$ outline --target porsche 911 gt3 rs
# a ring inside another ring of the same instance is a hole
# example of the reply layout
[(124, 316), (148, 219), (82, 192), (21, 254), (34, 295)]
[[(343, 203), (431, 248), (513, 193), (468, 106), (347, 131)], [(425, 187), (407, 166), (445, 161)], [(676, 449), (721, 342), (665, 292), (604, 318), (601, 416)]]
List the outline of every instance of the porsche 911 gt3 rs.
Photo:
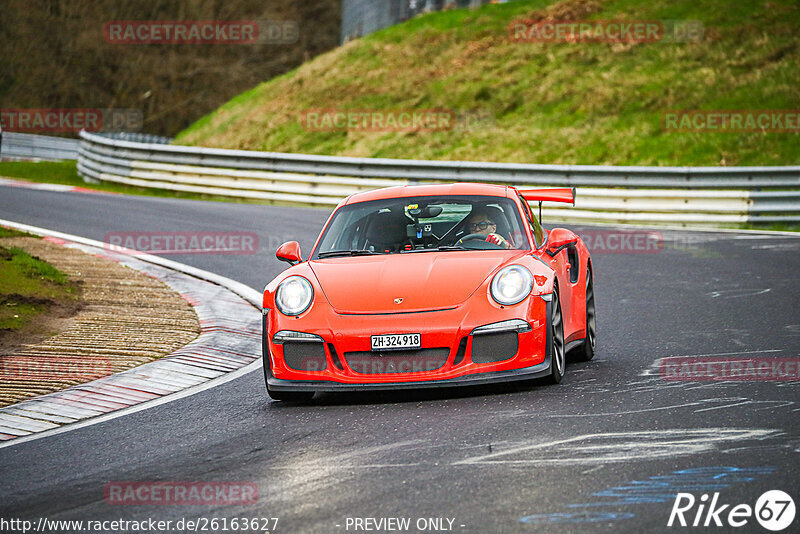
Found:
[(354, 194), (342, 201), (330, 215), (308, 258), (303, 260), (298, 242), (283, 243), (275, 255), (292, 266), (265, 286), (263, 298), (263, 361), (268, 394), (276, 400), (308, 400), (318, 391), (344, 391), (454, 386), (542, 378), (559, 384), (566, 370), (566, 352), (572, 350), (580, 360), (593, 358), (596, 334), (592, 260), (586, 246), (576, 234), (564, 228), (543, 229), (528, 202), (552, 201), (574, 203), (574, 189), (520, 189), (499, 185), (466, 183), (394, 187)]

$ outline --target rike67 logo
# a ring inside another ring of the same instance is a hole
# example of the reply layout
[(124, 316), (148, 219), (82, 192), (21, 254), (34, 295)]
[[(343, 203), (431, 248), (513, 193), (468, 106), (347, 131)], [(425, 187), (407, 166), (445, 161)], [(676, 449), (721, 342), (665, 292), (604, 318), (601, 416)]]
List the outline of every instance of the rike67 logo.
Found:
[(780, 490), (770, 490), (760, 496), (753, 507), (748, 504), (739, 504), (735, 505), (718, 503), (720, 495), (717, 491), (712, 497), (704, 493), (698, 500), (692, 493), (678, 493), (672, 508), (667, 525), (669, 527), (676, 526), (707, 527), (711, 526), (739, 528), (748, 524), (754, 517), (763, 528), (772, 531), (782, 531), (793, 523), (796, 511), (794, 502), (791, 496)]

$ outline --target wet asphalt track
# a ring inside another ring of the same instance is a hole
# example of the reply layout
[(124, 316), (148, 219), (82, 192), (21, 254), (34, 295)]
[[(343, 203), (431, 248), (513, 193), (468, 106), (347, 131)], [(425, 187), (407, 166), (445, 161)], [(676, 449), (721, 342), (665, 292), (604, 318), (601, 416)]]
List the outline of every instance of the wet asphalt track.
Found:
[[(569, 365), (563, 384), (520, 389), (510, 386), (427, 392), (319, 395), (312, 405), (275, 404), (267, 398), (260, 370), (185, 399), (81, 429), (0, 450), (0, 518), (177, 520), (181, 518), (279, 517), (277, 532), (347, 532), (347, 518), (410, 517), (412, 533), (419, 518), (450, 518), (455, 532), (664, 532), (676, 491), (720, 493), (719, 503), (753, 505), (764, 490), (783, 489), (800, 505), (800, 404), (798, 382), (693, 382), (664, 380), (653, 365), (659, 358), (733, 353), (737, 356), (798, 358), (800, 341), (800, 239), (776, 236), (664, 231), (665, 250), (647, 254), (594, 254), (599, 346), (594, 362)], [(307, 254), (328, 212), (321, 210), (40, 191), (0, 187), (0, 217), (100, 240), (110, 231), (253, 231), (260, 236), (259, 254), (242, 256), (174, 255), (170, 258), (216, 272), (259, 289), (284, 266), (272, 256), (278, 243), (298, 238)], [(259, 486), (259, 502), (248, 506), (121, 506), (104, 503), (103, 486), (111, 481), (253, 481)], [(752, 519), (740, 532), (766, 532)], [(729, 527), (668, 530), (728, 531)], [(798, 532), (800, 518), (787, 531)]]

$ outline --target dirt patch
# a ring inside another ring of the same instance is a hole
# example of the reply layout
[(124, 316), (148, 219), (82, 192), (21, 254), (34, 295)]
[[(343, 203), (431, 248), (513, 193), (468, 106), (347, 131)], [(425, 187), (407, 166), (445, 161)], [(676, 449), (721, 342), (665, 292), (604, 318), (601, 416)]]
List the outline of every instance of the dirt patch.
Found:
[(2, 240), (4, 246), (16, 246), (52, 265), (73, 281), (80, 283), (80, 299), (72, 306), (68, 304), (43, 315), (22, 331), (4, 337), (0, 346), (0, 408), (34, 396), (56, 391), (161, 358), (195, 339), (200, 333), (199, 319), (189, 303), (164, 283), (112, 261), (36, 238), (7, 238)]
[(544, 10), (537, 10), (524, 17), (525, 20), (530, 22), (551, 21), (581, 21), (592, 15), (601, 11), (604, 8), (601, 2), (594, 0), (567, 0), (547, 6)]
[(83, 307), (83, 302), (80, 298), (73, 300), (64, 300), (40, 299), (16, 295), (7, 295), (0, 298), (0, 306), (6, 305), (10, 301), (17, 305), (30, 305), (47, 307), (48, 312), (34, 316), (28, 324), (18, 330), (0, 329), (0, 354), (11, 354), (25, 344), (33, 344), (52, 336), (64, 330), (72, 323), (72, 319)]

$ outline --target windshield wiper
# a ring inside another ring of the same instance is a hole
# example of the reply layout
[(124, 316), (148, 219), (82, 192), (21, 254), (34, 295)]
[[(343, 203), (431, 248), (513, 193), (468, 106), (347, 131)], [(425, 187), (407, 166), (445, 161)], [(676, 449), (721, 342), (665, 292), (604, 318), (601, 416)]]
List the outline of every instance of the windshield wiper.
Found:
[(400, 252), (407, 253), (435, 252), (440, 251), (453, 251), (470, 250), (464, 247), (453, 245), (443, 245), (438, 247), (414, 249)]
[(380, 253), (368, 250), (339, 250), (337, 251), (328, 251), (319, 253), (317, 257), (322, 258), (342, 256), (350, 256), (373, 255), (382, 254)]

